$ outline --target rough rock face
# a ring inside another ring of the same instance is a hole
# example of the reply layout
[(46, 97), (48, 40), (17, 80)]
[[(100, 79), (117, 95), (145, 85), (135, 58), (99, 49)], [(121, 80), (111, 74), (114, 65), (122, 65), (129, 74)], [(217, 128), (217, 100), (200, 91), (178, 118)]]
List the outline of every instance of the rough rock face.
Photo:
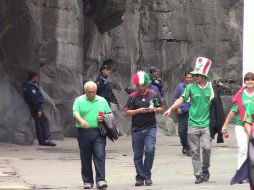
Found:
[(21, 94), (21, 82), (24, 78), (24, 72), (30, 66), (35, 67), (37, 66), (32, 64), (36, 62), (36, 50), (38, 47), (36, 43), (36, 37), (35, 26), (28, 11), (25, 1), (11, 1), (7, 0), (5, 1), (1, 1), (0, 6), (0, 58), (0, 81), (1, 87), (0, 94), (1, 98), (0, 105), (0, 141), (9, 141), (21, 144), (29, 144), (33, 142), (33, 138), (28, 110), (24, 104)]
[[(179, 0), (96, 0), (96, 7), (92, 14), (84, 16), (83, 9), (88, 0), (27, 0), (1, 0), (0, 5), (0, 82), (1, 86), (0, 93), (1, 97), (0, 106), (0, 141), (6, 141), (21, 144), (32, 144), (34, 139), (33, 134), (33, 122), (30, 116), (29, 111), (22, 98), (22, 83), (25, 79), (28, 70), (40, 71), (41, 77), (41, 84), (46, 100), (44, 110), (50, 121), (50, 127), (54, 138), (62, 139), (66, 135), (71, 136), (75, 135), (71, 107), (75, 98), (83, 92), (82, 88), (83, 82), (96, 78), (100, 64), (104, 60), (110, 58), (114, 60), (112, 79), (114, 83), (114, 91), (120, 103), (120, 111), (113, 107), (123, 132), (127, 132), (129, 128), (129, 120), (123, 117), (122, 112), (127, 96), (125, 89), (131, 86), (130, 79), (132, 74), (138, 69), (145, 69), (153, 64), (161, 69), (161, 75), (164, 81), (166, 95), (165, 99), (168, 104), (176, 85), (182, 79), (183, 73), (191, 67), (196, 56), (206, 56), (214, 61), (210, 71), (210, 79), (233, 79), (240, 82), (241, 75), (242, 37), (242, 18), (243, 0), (217, 0), (211, 1), (197, 0), (193, 1)], [(167, 124), (159, 116), (159, 123)]]
[(197, 0), (193, 1), (179, 0), (169, 0), (137, 1), (131, 0), (126, 3), (126, 11), (123, 17), (124, 21), (122, 25), (112, 31), (113, 46), (112, 49), (113, 58), (117, 61), (118, 72), (125, 78), (120, 81), (128, 84), (131, 75), (136, 69), (145, 68), (148, 66), (155, 65), (161, 69), (161, 75), (165, 82), (166, 96), (167, 103), (172, 95), (172, 94), (177, 83), (182, 80), (184, 72), (194, 66), (195, 57), (204, 56), (210, 58), (213, 62), (210, 72), (210, 79), (229, 78), (239, 81), (241, 77), (241, 73), (242, 43), (242, 0), (219, 0), (209, 1)]
[(31, 144), (33, 141), (31, 117), (28, 109), (23, 100), (22, 93), (22, 84), (26, 76), (28, 70), (34, 70), (40, 72), (41, 78), (41, 84), (46, 100), (44, 108), (45, 113), (50, 119), (50, 123), (52, 134), (57, 138), (63, 138), (64, 134), (64, 128), (72, 123), (71, 111), (70, 109), (74, 98), (82, 93), (83, 46), (83, 24), (82, 1), (31, 0), (25, 1), (6, 0), (1, 2), (1, 20), (5, 20), (1, 27), (2, 36), (1, 41), (1, 56), (0, 60), (1, 83), (4, 90), (0, 91), (2, 99), (1, 102), (1, 115), (0, 140), (23, 144)]

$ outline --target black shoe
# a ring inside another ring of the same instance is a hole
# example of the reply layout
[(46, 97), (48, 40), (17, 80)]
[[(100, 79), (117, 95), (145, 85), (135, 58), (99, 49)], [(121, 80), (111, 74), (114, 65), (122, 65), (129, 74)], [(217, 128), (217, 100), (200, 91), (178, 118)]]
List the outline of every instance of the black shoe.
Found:
[(208, 182), (206, 181), (209, 181), (210, 175), (209, 170), (205, 170), (203, 171), (204, 181)]
[(196, 177), (195, 184), (199, 184), (204, 182), (205, 181), (203, 175), (197, 175)]
[(153, 183), (151, 179), (149, 178), (147, 179), (145, 179), (145, 185), (147, 186), (151, 186)]
[(190, 150), (187, 150), (186, 152), (186, 156), (191, 157), (191, 153)]
[(144, 185), (144, 181), (142, 180), (136, 180), (135, 186), (143, 186)]
[(56, 144), (50, 140), (46, 140), (40, 145), (47, 146), (56, 146)]
[(187, 153), (187, 150), (184, 148), (182, 148), (182, 153), (185, 154)]

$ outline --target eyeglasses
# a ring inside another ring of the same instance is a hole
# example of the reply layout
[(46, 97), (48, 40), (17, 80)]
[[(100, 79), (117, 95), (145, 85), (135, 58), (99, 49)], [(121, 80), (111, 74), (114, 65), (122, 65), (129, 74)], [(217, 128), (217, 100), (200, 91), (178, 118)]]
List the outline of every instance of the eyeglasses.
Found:
[(196, 77), (202, 76), (199, 74), (194, 74), (191, 76)]

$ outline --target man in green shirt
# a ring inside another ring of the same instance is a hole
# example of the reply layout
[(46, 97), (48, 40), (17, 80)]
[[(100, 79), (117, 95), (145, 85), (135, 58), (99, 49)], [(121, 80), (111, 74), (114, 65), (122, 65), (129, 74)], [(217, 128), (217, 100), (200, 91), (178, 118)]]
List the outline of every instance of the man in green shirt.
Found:
[[(178, 108), (182, 103), (190, 98), (191, 105), (189, 110), (188, 127), (188, 143), (189, 143), (194, 171), (194, 175), (196, 176), (195, 185), (209, 180), (210, 176), (209, 169), (210, 165), (211, 147), (211, 140), (209, 127), (210, 123), (209, 113), (210, 101), (212, 97), (213, 92), (210, 83), (206, 81), (208, 80), (207, 74), (211, 64), (211, 60), (203, 57), (198, 57), (196, 63), (195, 71), (191, 72), (196, 83), (188, 84), (184, 92), (181, 97), (177, 99), (171, 107), (164, 113), (164, 117), (168, 117), (174, 109)], [(202, 160), (200, 153), (202, 148)]]
[(93, 178), (92, 161), (93, 160), (95, 168), (96, 174), (96, 184), (98, 189), (102, 189), (107, 187), (107, 183), (105, 180), (105, 158), (106, 154), (105, 151), (106, 141), (106, 137), (101, 135), (98, 126), (98, 122), (103, 122), (103, 117), (99, 116), (99, 112), (107, 113), (111, 112), (110, 108), (106, 100), (102, 97), (96, 95), (97, 85), (92, 81), (88, 81), (84, 86), (85, 95), (80, 96), (74, 101), (73, 108), (73, 114), (76, 121), (77, 135), (77, 139), (79, 144), (81, 163), (81, 171), (82, 177), (84, 184), (84, 189), (92, 189), (94, 182)]
[[(245, 130), (246, 130), (249, 137), (248, 154), (248, 179), (250, 184), (251, 190), (253, 190), (254, 188), (254, 136), (253, 132), (254, 128), (254, 99), (252, 99), (252, 101), (247, 107), (245, 114), (244, 120), (244, 124)], [(253, 79), (252, 81), (254, 81)]]
[(245, 129), (247, 132), (248, 136), (252, 135), (251, 134), (252, 125), (254, 121), (254, 98), (252, 101), (247, 107), (245, 114), (244, 121), (244, 125)]

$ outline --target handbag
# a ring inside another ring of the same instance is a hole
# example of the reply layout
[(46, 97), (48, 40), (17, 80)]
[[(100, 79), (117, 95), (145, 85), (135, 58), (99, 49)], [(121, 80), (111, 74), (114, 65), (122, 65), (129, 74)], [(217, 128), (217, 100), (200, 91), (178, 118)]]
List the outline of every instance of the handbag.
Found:
[(121, 136), (121, 133), (119, 128), (116, 124), (113, 113), (112, 112), (110, 113), (104, 113), (103, 118), (103, 122), (100, 122), (99, 124), (99, 128), (101, 135), (106, 136), (112, 141), (114, 142), (116, 140)]

